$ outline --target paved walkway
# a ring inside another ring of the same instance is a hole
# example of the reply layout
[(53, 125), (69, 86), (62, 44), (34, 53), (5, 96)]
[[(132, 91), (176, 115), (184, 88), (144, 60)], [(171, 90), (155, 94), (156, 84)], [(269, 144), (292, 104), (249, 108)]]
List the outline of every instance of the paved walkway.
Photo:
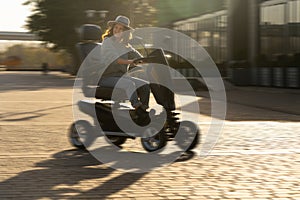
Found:
[[(300, 138), (299, 91), (294, 90), (259, 88), (235, 88), (227, 91), (228, 101), (228, 110), (222, 134), (210, 155), (204, 158), (198, 155), (209, 129), (210, 100), (207, 93), (203, 92), (199, 93), (200, 117), (199, 125), (203, 136), (202, 142), (186, 160), (180, 160), (160, 169), (146, 173), (134, 174), (112, 169), (94, 159), (89, 153), (76, 150), (68, 143), (67, 136), (68, 129), (73, 120), (72, 111), (72, 92), (73, 78), (63, 74), (52, 73), (46, 77), (37, 72), (0, 72), (0, 199), (175, 199), (300, 199)], [(130, 149), (140, 142), (136, 140), (125, 144), (124, 149)], [(199, 115), (191, 111), (190, 116)]]
[[(233, 116), (230, 115), (231, 111), (231, 103), (237, 106), (252, 107), (251, 111), (263, 109), (264, 110), (273, 111), (273, 115), (258, 114), (256, 120), (267, 120), (286, 121), (299, 121), (300, 109), (300, 89), (277, 88), (259, 87), (238, 87), (226, 82), (226, 94), (227, 102), (229, 107), (228, 111), (227, 120), (235, 120), (237, 117), (239, 120), (239, 115)], [(195, 93), (202, 97), (210, 98), (209, 92), (205, 91), (199, 91)], [(251, 119), (245, 118), (241, 120), (255, 120), (251, 117)], [(285, 118), (279, 116), (285, 116), (285, 114), (290, 114)], [(244, 113), (240, 113), (240, 115), (244, 115)]]

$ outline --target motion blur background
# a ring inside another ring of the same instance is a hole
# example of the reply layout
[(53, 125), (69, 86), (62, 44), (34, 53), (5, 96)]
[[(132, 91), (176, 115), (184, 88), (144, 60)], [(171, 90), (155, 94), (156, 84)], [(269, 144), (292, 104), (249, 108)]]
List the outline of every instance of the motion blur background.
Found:
[[(218, 67), (223, 78), (228, 80), (237, 85), (244, 86), (260, 86), (290, 88), (300, 88), (300, 0), (187, 0), (183, 1), (179, 0), (93, 0), (82, 1), (78, 0), (27, 0), (22, 6), (29, 10), (25, 18), (25, 24), (22, 30), (12, 31), (1, 26), (0, 35), (0, 60), (1, 68), (7, 70), (41, 70), (41, 63), (48, 63), (51, 70), (59, 70), (73, 74), (77, 72), (79, 65), (75, 44), (80, 41), (78, 30), (82, 24), (89, 23), (100, 25), (102, 29), (106, 29), (106, 22), (121, 14), (126, 15), (131, 19), (131, 25), (135, 28), (152, 26), (169, 28), (184, 33), (195, 40), (206, 49)], [(170, 62), (171, 66), (186, 75), (192, 77), (199, 76), (188, 62), (177, 55), (172, 55)], [(9, 22), (11, 17), (8, 17), (4, 20)], [(193, 51), (191, 46), (188, 51)], [(15, 13), (12, 9), (9, 13)]]

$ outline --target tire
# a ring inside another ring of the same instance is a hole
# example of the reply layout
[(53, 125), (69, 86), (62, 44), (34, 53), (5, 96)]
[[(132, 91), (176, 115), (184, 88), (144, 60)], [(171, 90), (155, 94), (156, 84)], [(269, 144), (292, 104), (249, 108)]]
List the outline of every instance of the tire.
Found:
[(108, 140), (112, 143), (117, 146), (119, 146), (125, 143), (127, 139), (126, 137), (112, 136), (106, 136)]
[[(146, 151), (151, 152), (156, 151), (162, 148), (166, 145), (167, 141), (167, 139), (166, 135), (163, 131), (159, 131), (158, 133), (157, 129), (151, 127), (146, 130), (148, 133), (149, 134), (154, 136), (147, 137), (145, 138), (141, 138), (141, 142), (143, 147)], [(154, 133), (155, 135), (153, 135)]]
[(190, 121), (184, 121), (182, 122), (181, 122), (177, 133), (180, 133), (180, 135), (176, 135), (175, 139), (177, 144), (181, 149), (185, 151), (189, 151), (195, 148), (197, 148), (196, 147), (200, 141), (200, 131), (197, 125), (194, 123)]
[(88, 135), (91, 131), (92, 126), (91, 125), (88, 121), (80, 120), (72, 124), (69, 130), (69, 140), (72, 146), (73, 146), (79, 149), (86, 149), (85, 145), (84, 144), (87, 139)]
[(197, 147), (197, 146), (200, 141), (200, 135), (199, 131), (197, 131), (193, 141), (189, 147), (188, 147), (186, 151), (189, 151)]

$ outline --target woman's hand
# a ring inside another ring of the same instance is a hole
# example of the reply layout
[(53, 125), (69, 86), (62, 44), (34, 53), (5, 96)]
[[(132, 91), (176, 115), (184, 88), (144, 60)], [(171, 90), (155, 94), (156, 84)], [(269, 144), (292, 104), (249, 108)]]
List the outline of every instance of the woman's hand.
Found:
[(139, 65), (145, 63), (141, 60), (134, 60), (133, 63), (135, 65)]
[(134, 66), (140, 65), (144, 63), (142, 59), (128, 60), (120, 58), (118, 60), (117, 58), (117, 63), (123, 65), (131, 65), (128, 67), (132, 68), (130, 67), (136, 67)]
[(134, 60), (130, 60), (119, 58), (118, 60), (117, 58), (117, 63), (123, 65), (129, 65), (134, 63)]
[(145, 58), (137, 58), (139, 59), (135, 59), (133, 62), (134, 65), (137, 65), (144, 64), (144, 60), (143, 59)]

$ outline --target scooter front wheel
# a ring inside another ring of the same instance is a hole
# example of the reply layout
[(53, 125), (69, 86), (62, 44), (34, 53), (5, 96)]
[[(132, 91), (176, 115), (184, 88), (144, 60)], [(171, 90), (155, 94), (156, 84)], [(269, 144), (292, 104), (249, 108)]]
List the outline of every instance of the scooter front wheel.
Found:
[(167, 141), (167, 138), (164, 132), (162, 131), (157, 131), (157, 129), (151, 127), (146, 130), (148, 135), (152, 135), (148, 137), (141, 138), (141, 142), (143, 147), (146, 151), (151, 152), (158, 150), (162, 148), (166, 145)]
[(91, 131), (92, 126), (91, 125), (88, 121), (80, 120), (72, 124), (69, 130), (69, 140), (71, 144), (75, 147), (79, 149), (85, 149), (84, 141), (87, 137), (88, 135)]

